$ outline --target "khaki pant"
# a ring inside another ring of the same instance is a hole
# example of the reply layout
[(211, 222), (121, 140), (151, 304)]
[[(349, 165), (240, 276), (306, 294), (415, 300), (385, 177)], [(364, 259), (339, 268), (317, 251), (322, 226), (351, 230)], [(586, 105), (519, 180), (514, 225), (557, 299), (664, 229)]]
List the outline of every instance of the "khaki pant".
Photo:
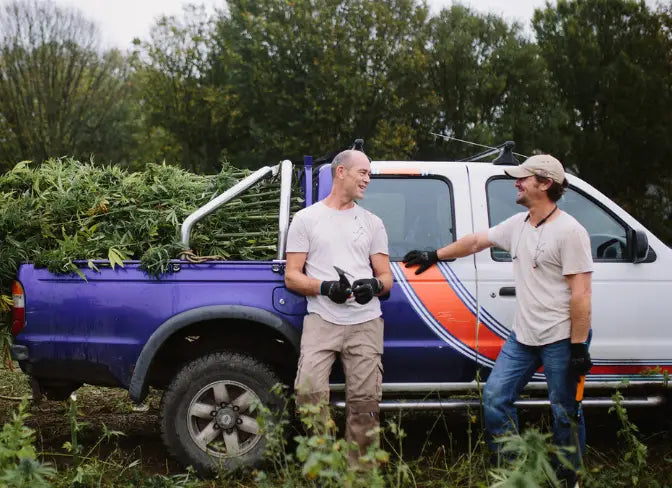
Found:
[[(378, 436), (367, 436), (367, 432), (379, 426), (379, 402), (382, 397), (382, 383), (383, 321), (381, 317), (362, 323), (350, 325), (337, 325), (323, 320), (319, 315), (312, 313), (305, 316), (301, 341), (301, 349), (295, 385), (298, 404), (328, 404), (329, 396), (329, 378), (336, 353), (340, 354), (346, 380), (346, 440), (355, 442), (359, 447), (360, 455), (365, 453), (370, 444), (378, 441)], [(355, 453), (353, 462), (358, 457)]]

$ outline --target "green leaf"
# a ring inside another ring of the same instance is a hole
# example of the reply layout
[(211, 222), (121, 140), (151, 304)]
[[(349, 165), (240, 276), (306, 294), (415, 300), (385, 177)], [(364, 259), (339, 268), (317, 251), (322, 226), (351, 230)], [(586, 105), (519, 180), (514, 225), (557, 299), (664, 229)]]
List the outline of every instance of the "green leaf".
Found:
[(110, 247), (108, 251), (108, 259), (113, 270), (117, 265), (122, 268), (124, 267), (124, 260), (128, 259), (121, 251), (114, 247)]

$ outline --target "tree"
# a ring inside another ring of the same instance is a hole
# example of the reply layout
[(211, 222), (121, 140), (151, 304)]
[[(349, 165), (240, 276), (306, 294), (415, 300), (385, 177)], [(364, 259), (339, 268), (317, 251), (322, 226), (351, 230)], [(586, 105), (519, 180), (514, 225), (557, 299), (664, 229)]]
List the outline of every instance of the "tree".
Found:
[[(672, 38), (669, 21), (669, 11), (652, 12), (645, 3), (632, 0), (559, 0), (557, 4), (535, 12), (533, 23), (539, 45), (570, 116), (564, 128), (571, 137), (571, 148), (560, 158), (576, 168), (582, 177), (613, 197), (630, 212), (641, 215), (651, 229), (671, 239), (669, 212), (670, 194), (665, 195), (664, 188), (669, 188), (672, 175), (669, 159), (672, 149), (670, 130), (672, 126)], [(661, 209), (642, 216), (639, 209)], [(661, 199), (669, 203), (661, 206), (652, 201)], [(667, 215), (658, 213), (667, 207)]]
[(233, 90), (226, 46), (221, 48), (214, 41), (214, 20), (207, 15), (203, 7), (188, 6), (182, 17), (161, 17), (152, 28), (150, 42), (134, 41), (139, 48), (136, 54), (136, 80), (143, 109), (144, 128), (138, 136), (140, 142), (138, 156), (144, 160), (166, 159), (176, 161), (193, 171), (213, 172), (217, 170), (222, 157), (226, 155), (225, 149), (235, 142), (239, 136), (236, 123), (240, 118), (240, 109), (237, 102), (238, 96)]
[[(433, 131), (484, 144), (496, 144), (508, 139), (515, 139), (517, 151), (530, 153), (539, 148), (551, 153), (566, 144), (558, 129), (566, 119), (549, 80), (549, 73), (536, 45), (525, 38), (517, 24), (510, 25), (498, 16), (477, 14), (460, 4), (441, 11), (431, 22), (431, 43), (428, 75), (432, 91), (436, 97), (436, 112), (433, 122)], [(461, 158), (474, 151), (462, 144), (434, 144), (426, 135), (422, 144), (426, 157)]]
[(77, 11), (61, 9), (48, 1), (15, 1), (5, 4), (0, 12), (0, 164), (10, 165), (20, 160), (33, 160), (39, 162), (51, 156), (70, 155), (87, 160), (92, 154), (99, 160), (123, 160), (124, 148), (128, 142), (128, 105), (124, 105), (128, 88), (126, 81), (127, 65), (122, 55), (114, 50), (101, 54), (98, 45), (98, 34), (95, 25), (83, 18)]
[(424, 117), (426, 42), (427, 7), (412, 0), (303, 0), (287, 1), (265, 0), (231, 0), (228, 14), (219, 18), (217, 39), (221, 52), (231, 52), (233, 64), (231, 68), (243, 110), (244, 124), (240, 139), (233, 149), (235, 161), (255, 163), (276, 161), (281, 158), (299, 159), (303, 154), (325, 153), (351, 143), (358, 136), (367, 140), (366, 151), (377, 157), (405, 157), (414, 151), (417, 126)]

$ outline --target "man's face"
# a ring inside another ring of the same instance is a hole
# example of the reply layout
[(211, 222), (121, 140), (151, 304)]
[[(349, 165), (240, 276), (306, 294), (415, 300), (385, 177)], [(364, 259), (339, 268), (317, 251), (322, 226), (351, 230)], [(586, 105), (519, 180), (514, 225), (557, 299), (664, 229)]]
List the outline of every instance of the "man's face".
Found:
[(353, 200), (361, 200), (370, 181), (370, 163), (367, 157), (363, 154), (358, 153), (352, 156), (349, 167), (343, 167), (343, 188), (346, 195)]
[(547, 181), (540, 183), (534, 175), (516, 179), (514, 186), (517, 190), (516, 203), (520, 204), (529, 208), (533, 203), (542, 199), (545, 195), (550, 183)]

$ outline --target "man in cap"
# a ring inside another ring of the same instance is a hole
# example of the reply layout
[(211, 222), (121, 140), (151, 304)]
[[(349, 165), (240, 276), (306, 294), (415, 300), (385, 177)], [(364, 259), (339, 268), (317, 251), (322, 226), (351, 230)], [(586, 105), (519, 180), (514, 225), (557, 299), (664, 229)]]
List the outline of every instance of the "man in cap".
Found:
[[(557, 202), (568, 186), (562, 164), (551, 155), (536, 155), (527, 159), (522, 165), (506, 169), (504, 173), (515, 178), (516, 202), (529, 210), (516, 214), (487, 231), (471, 234), (435, 251), (410, 251), (404, 258), (405, 266), (420, 265), (415, 274), (421, 273), (438, 261), (466, 256), (493, 246), (499, 247), (511, 253), (516, 289), (517, 306), (511, 333), (501, 350), (484, 389), (483, 405), (489, 447), (499, 456), (500, 443), (495, 442), (498, 437), (518, 431), (518, 421), (514, 403), (535, 372), (543, 366), (552, 408), (554, 441), (558, 446), (575, 446), (576, 450), (565, 455), (575, 469), (564, 469), (558, 464), (558, 476), (570, 486), (574, 486), (585, 444), (585, 428), (582, 417), (576, 410), (575, 396), (578, 379), (587, 373), (592, 365), (588, 349), (591, 315), (591, 276), (593, 268), (589, 235), (575, 218), (557, 208)], [(572, 424), (575, 417), (579, 419), (574, 434)]]

